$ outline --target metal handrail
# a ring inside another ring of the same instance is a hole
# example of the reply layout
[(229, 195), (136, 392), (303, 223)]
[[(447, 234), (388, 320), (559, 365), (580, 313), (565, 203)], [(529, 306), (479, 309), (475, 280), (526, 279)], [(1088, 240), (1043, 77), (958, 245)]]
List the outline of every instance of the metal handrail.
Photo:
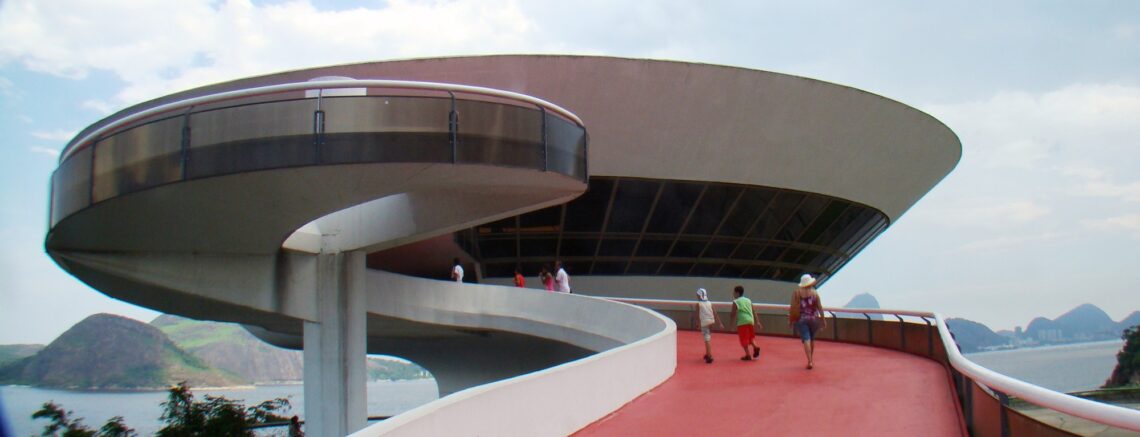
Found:
[(301, 90), (315, 90), (349, 88), (381, 88), (426, 90), (446, 92), (456, 92), (508, 99), (528, 103), (553, 112), (575, 123), (580, 127), (585, 127), (581, 119), (569, 111), (557, 105), (538, 98), (519, 93), (483, 87), (433, 82), (369, 79), (351, 79), (293, 83), (272, 85), (218, 93), (171, 102), (132, 113), (101, 126), (81, 138), (72, 141), (62, 152), (58, 162), (63, 162), (78, 150), (106, 133), (131, 123), (157, 115), (200, 105), (241, 98)]
[[(969, 360), (960, 353), (941, 315), (933, 312), (902, 310), (876, 309), (836, 308), (825, 307), (823, 311), (832, 312), (896, 315), (933, 318), (936, 322), (950, 366), (959, 372), (976, 382), (1009, 395), (1013, 395), (1028, 402), (1060, 412), (1110, 426), (1140, 432), (1140, 411), (1081, 398), (1051, 390), (992, 371)], [(696, 302), (691, 300), (661, 300), (605, 297), (608, 299), (643, 306), (690, 307)], [(790, 305), (770, 304), (753, 304), (754, 309), (782, 310), (787, 311)], [(732, 302), (714, 302), (714, 307), (728, 307)]]

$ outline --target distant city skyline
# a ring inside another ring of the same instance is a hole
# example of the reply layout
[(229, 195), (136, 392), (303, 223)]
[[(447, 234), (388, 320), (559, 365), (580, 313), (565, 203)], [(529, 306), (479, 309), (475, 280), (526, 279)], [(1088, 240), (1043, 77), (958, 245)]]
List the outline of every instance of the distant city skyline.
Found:
[(0, 3), (0, 129), (7, 158), (0, 161), (0, 233), (6, 244), (0, 251), (0, 344), (46, 343), (89, 314), (108, 311), (148, 322), (159, 313), (107, 298), (66, 274), (44, 254), (49, 179), (60, 150), (79, 130), (124, 107), (193, 87), (271, 72), (324, 65), (403, 58), (506, 53), (585, 54), (702, 62), (781, 72), (851, 86), (911, 105), (941, 120), (960, 136), (964, 156), (956, 169), (821, 289), (825, 305), (840, 306), (859, 293), (872, 293), (884, 308), (928, 310), (983, 323), (996, 331), (1027, 325), (1033, 317), (1055, 318), (1083, 303), (1096, 304), (1118, 322), (1140, 305), (1140, 182), (1140, 4), (1127, 2), (968, 2), (929, 5), (895, 1), (855, 4), (840, 1), (691, 3), (682, 1), (574, 2), (489, 0), (358, 2), (319, 1), (49, 2), (10, 0)]

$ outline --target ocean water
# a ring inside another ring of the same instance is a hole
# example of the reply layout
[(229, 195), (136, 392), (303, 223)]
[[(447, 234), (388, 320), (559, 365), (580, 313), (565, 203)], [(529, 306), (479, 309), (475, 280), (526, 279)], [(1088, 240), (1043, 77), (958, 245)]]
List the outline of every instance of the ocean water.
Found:
[(970, 360), (993, 371), (1043, 387), (1062, 392), (1084, 391), (1099, 388), (1110, 376), (1116, 364), (1116, 353), (1120, 351), (1124, 343), (1122, 339), (1096, 342), (974, 353), (964, 355)]
[[(47, 421), (42, 419), (33, 421), (30, 416), (41, 407), (43, 403), (51, 401), (74, 413), (74, 417), (83, 418), (84, 425), (97, 430), (107, 420), (116, 415), (123, 416), (127, 425), (133, 428), (143, 436), (151, 435), (162, 427), (159, 417), (161, 413), (160, 403), (166, 400), (167, 392), (91, 392), (45, 389), (22, 386), (0, 386), (0, 400), (3, 404), (4, 414), (15, 436), (23, 437), (39, 435)], [(439, 398), (435, 379), (423, 379), (407, 381), (369, 381), (367, 391), (369, 416), (391, 416)], [(285, 416), (298, 415), (304, 419), (303, 385), (260, 385), (250, 389), (216, 390), (192, 390), (196, 399), (202, 400), (204, 395), (223, 396), (249, 406), (280, 397), (289, 398), (292, 408)]]

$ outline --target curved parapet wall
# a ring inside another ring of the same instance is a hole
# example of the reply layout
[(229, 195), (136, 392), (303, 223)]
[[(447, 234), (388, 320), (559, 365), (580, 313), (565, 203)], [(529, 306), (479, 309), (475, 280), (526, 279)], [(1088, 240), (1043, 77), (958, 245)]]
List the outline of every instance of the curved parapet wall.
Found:
[[(382, 272), (369, 272), (369, 312), (440, 326), (510, 331), (570, 344), (601, 352), (566, 363), (463, 390), (399, 415), (353, 434), (359, 436), (417, 436), (432, 435), (557, 436), (568, 435), (601, 418), (668, 379), (676, 367), (676, 325), (668, 318), (640, 307), (583, 296), (555, 294), (511, 287), (467, 285), (413, 278)], [(524, 358), (531, 350), (518, 350), (519, 358)], [(433, 347), (424, 341), (423, 349)]]
[[(641, 341), (673, 328), (674, 324), (659, 314), (642, 308), (601, 299), (506, 286), (464, 284), (418, 278), (369, 269), (365, 276), (368, 318), (368, 353), (402, 357), (423, 366), (435, 376), (442, 395), (542, 370)], [(280, 347), (300, 349), (302, 345), (300, 324), (289, 327), (278, 326), (273, 333), (256, 327), (247, 327), (255, 336)], [(659, 363), (671, 369), (675, 358)]]

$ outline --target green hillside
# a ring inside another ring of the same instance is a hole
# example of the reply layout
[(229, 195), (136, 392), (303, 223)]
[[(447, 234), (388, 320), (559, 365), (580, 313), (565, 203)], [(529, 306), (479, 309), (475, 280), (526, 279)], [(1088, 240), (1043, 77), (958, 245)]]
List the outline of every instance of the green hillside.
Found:
[(196, 387), (229, 386), (247, 384), (244, 380), (230, 373), (215, 369), (196, 357), (179, 348), (159, 330), (149, 325), (126, 318), (108, 314), (96, 314), (81, 321), (33, 356), (24, 358), (0, 368), (0, 383), (71, 389), (163, 389), (183, 380)]
[(255, 383), (266, 383), (286, 381), (297, 381), (303, 379), (303, 361), (301, 352), (283, 349), (268, 344), (258, 339), (238, 324), (199, 321), (171, 315), (161, 315), (150, 324), (160, 329), (179, 347), (193, 354), (210, 365), (230, 372)]
[(34, 344), (16, 344), (12, 345), (0, 345), (0, 367), (23, 358), (30, 357), (44, 348), (44, 345)]
[[(287, 381), (299, 381), (303, 379), (303, 352), (274, 347), (258, 339), (237, 324), (193, 320), (171, 315), (161, 315), (150, 324), (161, 329), (175, 344), (205, 361), (212, 366), (229, 371), (253, 382), (264, 383)], [(369, 380), (397, 380), (430, 378), (431, 374), (418, 365), (400, 360), (369, 356), (367, 364)]]

